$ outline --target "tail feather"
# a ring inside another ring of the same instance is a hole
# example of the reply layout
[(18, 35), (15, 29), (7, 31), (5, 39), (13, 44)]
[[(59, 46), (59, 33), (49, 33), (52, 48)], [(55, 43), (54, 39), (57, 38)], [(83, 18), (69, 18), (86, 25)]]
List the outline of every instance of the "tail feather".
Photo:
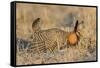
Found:
[(40, 20), (40, 18), (38, 18), (34, 20), (32, 24), (32, 28), (33, 30), (37, 30), (41, 27), (39, 27), (39, 23), (38, 23)]

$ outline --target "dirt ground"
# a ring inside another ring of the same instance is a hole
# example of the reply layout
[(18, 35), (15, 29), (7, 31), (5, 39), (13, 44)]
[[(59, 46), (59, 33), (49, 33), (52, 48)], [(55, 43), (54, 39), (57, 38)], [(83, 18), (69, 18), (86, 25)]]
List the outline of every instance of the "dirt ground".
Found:
[[(96, 27), (96, 8), (94, 7), (83, 7), (71, 6), (53, 5), (47, 5), (35, 4), (31, 4), (17, 3), (16, 8), (16, 25), (17, 45), (16, 43), (17, 49), (17, 55), (16, 61), (17, 59), (17, 65), (37, 64), (57, 63), (67, 62), (71, 62), (88, 61), (96, 61)], [(78, 44), (72, 46), (70, 45), (61, 51), (53, 53), (47, 53), (49, 54), (43, 53), (39, 54), (35, 54), (32, 52), (27, 52), (28, 49), (32, 42), (29, 42), (31, 36), (33, 32), (32, 28), (32, 24), (33, 22), (36, 18), (40, 18), (40, 24), (39, 22), (40, 28), (40, 30), (45, 30), (53, 28), (57, 28), (63, 30), (67, 32), (69, 32), (73, 31), (76, 20), (80, 21), (79, 22), (78, 30), (80, 33), (80, 37), (79, 35), (80, 40), (78, 40)], [(21, 47), (20, 49), (18, 48)]]

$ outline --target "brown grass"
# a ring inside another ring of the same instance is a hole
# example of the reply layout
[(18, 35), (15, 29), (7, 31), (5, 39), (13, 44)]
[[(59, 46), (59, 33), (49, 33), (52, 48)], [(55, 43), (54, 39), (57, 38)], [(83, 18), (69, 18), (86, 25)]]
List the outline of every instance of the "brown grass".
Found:
[[(53, 28), (57, 28), (61, 29), (65, 31), (71, 31), (73, 30), (73, 26), (70, 27), (66, 26), (68, 27), (58, 26), (62, 23), (70, 22), (71, 19), (70, 18), (68, 19), (69, 14), (72, 14), (74, 18), (75, 19), (72, 19), (74, 23), (72, 24), (74, 24), (77, 19), (80, 22), (84, 21), (83, 22), (83, 24), (80, 24), (78, 28), (78, 32), (79, 31), (81, 35), (80, 36), (80, 40), (79, 40), (77, 45), (73, 46), (68, 45), (63, 51), (53, 53), (48, 55), (49, 54), (42, 53), (41, 55), (37, 54), (33, 54), (32, 52), (27, 52), (27, 50), (19, 51), (17, 48), (17, 65), (32, 64), (41, 64), (52, 63), (69, 62), (86, 61), (95, 61), (96, 59), (96, 8), (88, 7), (76, 7), (68, 6), (50, 5), (44, 5), (30, 4), (26, 4), (18, 3), (16, 7), (17, 9), (16, 18), (17, 24), (16, 22), (17, 30), (16, 28), (17, 34), (17, 38), (20, 38), (28, 41), (30, 40), (29, 36), (33, 33), (32, 30), (32, 24), (35, 19), (39, 17), (40, 19), (41, 17), (40, 26), (41, 24), (41, 29), (44, 30)], [(66, 20), (64, 22), (64, 18), (65, 18), (69, 20)]]

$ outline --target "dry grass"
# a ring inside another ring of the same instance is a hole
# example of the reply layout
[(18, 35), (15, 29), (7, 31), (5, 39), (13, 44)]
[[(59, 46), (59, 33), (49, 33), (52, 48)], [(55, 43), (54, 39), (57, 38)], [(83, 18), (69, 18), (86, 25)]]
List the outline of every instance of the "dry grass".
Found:
[[(32, 64), (39, 64), (54, 63), (69, 62), (86, 61), (95, 61), (96, 59), (96, 8), (88, 7), (80, 7), (64, 6), (50, 5), (52, 6), (46, 5), (28, 4), (24, 4), (18, 3), (16, 7), (17, 7), (17, 14), (16, 12), (17, 18), (16, 16), (17, 24), (16, 22), (17, 30), (16, 28), (17, 34), (17, 38), (24, 40), (26, 40), (24, 43), (27, 41), (27, 43), (27, 44), (17, 43), (17, 45), (19, 48), (22, 44), (24, 46), (30, 43), (31, 46), (31, 43), (29, 42), (28, 42), (30, 39), (31, 34), (33, 33), (32, 30), (32, 24), (35, 19), (39, 17), (41, 20), (39, 25), (41, 25), (41, 30), (44, 30), (54, 28), (62, 29), (63, 30), (69, 32), (73, 30), (73, 25), (71, 24), (75, 24), (76, 19), (77, 20), (81, 23), (78, 28), (78, 32), (79, 31), (81, 35), (80, 34), (80, 39), (76, 45), (74, 46), (69, 45), (62, 51), (58, 51), (60, 52), (55, 51), (55, 53), (46, 53), (36, 54), (32, 52), (32, 51), (28, 49), (29, 47), (22, 49), (24, 50), (19, 50), (17, 47), (17, 65)], [(84, 21), (83, 22), (83, 23), (80, 22)]]

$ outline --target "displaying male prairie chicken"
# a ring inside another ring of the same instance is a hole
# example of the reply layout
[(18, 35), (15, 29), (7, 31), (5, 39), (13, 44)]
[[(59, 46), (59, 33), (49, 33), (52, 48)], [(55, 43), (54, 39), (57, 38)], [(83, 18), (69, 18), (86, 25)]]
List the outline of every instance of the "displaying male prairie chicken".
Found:
[(63, 30), (56, 28), (49, 29), (45, 30), (39, 30), (39, 25), (37, 28), (38, 23), (36, 22), (39, 22), (40, 18), (38, 18), (33, 22), (32, 27), (33, 31), (34, 31), (31, 37), (32, 41), (32, 49), (34, 53), (34, 51), (38, 53), (45, 52), (49, 52), (47, 51), (52, 52), (54, 52), (54, 50), (60, 51), (61, 50), (67, 46), (67, 44), (73, 45), (77, 44), (79, 38), (78, 37), (77, 31), (78, 21), (77, 21), (75, 26), (73, 32), (67, 32)]

